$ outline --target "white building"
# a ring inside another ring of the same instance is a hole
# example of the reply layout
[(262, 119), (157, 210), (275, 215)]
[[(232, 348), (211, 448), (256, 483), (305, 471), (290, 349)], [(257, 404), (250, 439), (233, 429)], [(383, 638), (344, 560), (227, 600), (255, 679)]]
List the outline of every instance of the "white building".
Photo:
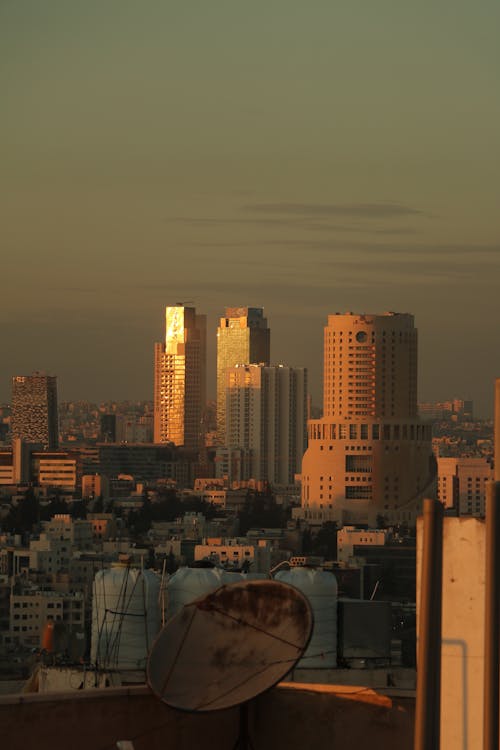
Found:
[(93, 528), (92, 523), (88, 520), (74, 519), (68, 514), (56, 514), (47, 522), (43, 524), (44, 531), (48, 538), (67, 541), (76, 549), (83, 550), (92, 548), (93, 538)]
[[(277, 484), (291, 484), (299, 471), (306, 444), (306, 428), (307, 371), (303, 368), (293, 368), (282, 365), (272, 366), (242, 364), (226, 370), (226, 449), (228, 453), (227, 465), (229, 482), (252, 479)], [(238, 465), (235, 456), (240, 456)]]

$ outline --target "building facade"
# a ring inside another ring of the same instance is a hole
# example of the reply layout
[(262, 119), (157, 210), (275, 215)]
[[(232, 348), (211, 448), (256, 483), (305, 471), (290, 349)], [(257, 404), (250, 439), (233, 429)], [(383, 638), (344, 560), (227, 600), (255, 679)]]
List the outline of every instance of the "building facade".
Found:
[(165, 341), (155, 344), (154, 402), (154, 443), (171, 443), (189, 448), (198, 449), (202, 446), (202, 416), (206, 400), (206, 316), (196, 314), (195, 308), (178, 305), (165, 308)]
[(392, 313), (378, 315), (338, 314), (330, 315), (324, 333), (324, 417), (308, 421), (308, 447), (302, 463), (302, 506), (298, 515), (317, 523), (333, 520), (343, 523), (367, 523), (373, 526), (381, 515), (392, 521), (413, 521), (424, 496), (435, 492), (436, 467), (431, 447), (431, 427), (419, 420), (417, 413), (417, 333), (412, 315)]
[(300, 472), (302, 458), (306, 443), (307, 371), (303, 368), (293, 368), (282, 365), (268, 366), (253, 364), (246, 364), (226, 369), (226, 442), (228, 452), (238, 450), (242, 463), (237, 467), (228, 462), (232, 472), (239, 475), (228, 476), (229, 482), (252, 479), (282, 485), (292, 484), (296, 474)]
[(494, 479), (494, 472), (490, 460), (484, 457), (439, 457), (437, 461), (438, 471), (438, 499), (448, 508), (454, 508), (459, 516), (469, 516), (484, 517), (486, 502), (486, 484)]
[(217, 440), (220, 445), (225, 445), (226, 439), (225, 431), (226, 427), (225, 415), (226, 407), (226, 384), (225, 373), (228, 368), (241, 364), (261, 364), (270, 365), (270, 331), (262, 308), (240, 307), (227, 307), (225, 311), (225, 316), (220, 319), (217, 331)]
[(28, 376), (13, 376), (12, 381), (12, 405), (11, 424), (12, 438), (18, 438), (29, 443), (37, 443), (44, 447), (52, 450), (58, 448), (58, 417), (57, 394), (57, 377), (36, 372)]

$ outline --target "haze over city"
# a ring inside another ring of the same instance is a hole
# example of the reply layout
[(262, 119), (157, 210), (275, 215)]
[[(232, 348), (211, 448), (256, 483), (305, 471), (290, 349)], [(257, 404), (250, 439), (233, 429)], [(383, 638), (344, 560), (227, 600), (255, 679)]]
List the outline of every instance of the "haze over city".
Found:
[(494, 376), (500, 371), (497, 325), (500, 244), (497, 217), (499, 193), (498, 5), (486, 0), (474, 7), (463, 2), (411, 5), (392, 2), (306, 5), (291, 0), (245, 5), (221, 2), (188, 4), (27, 2), (3, 4), (0, 10), (1, 82), (5, 97), (1, 124), (3, 236), (2, 362), (0, 399), (10, 399), (10, 375), (41, 369), (58, 375), (60, 399), (151, 398), (153, 342), (161, 339), (164, 305), (185, 302), (208, 314), (209, 395), (215, 396), (215, 326), (226, 305), (264, 306), (272, 332), (272, 361), (307, 367), (314, 403), (321, 403), (322, 335), (328, 312), (393, 310), (413, 312), (419, 332), (420, 399), (472, 398), (478, 415), (491, 415)]

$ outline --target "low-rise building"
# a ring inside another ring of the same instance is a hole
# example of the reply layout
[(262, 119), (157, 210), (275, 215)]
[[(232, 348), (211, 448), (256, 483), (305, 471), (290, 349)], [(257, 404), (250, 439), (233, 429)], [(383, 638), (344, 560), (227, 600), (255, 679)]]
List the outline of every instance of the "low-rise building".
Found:
[(348, 562), (354, 555), (354, 547), (365, 546), (384, 546), (390, 535), (389, 531), (385, 529), (362, 529), (351, 526), (345, 526), (337, 532), (337, 560), (340, 562)]
[(251, 572), (260, 573), (268, 573), (271, 567), (271, 544), (265, 540), (259, 540), (255, 546), (243, 538), (226, 539), (222, 538), (206, 538), (203, 543), (195, 546), (194, 555), (195, 561), (208, 560), (229, 569), (237, 569), (248, 568)]
[(76, 630), (82, 630), (84, 626), (84, 598), (82, 592), (68, 593), (62, 593), (51, 591), (42, 591), (34, 589), (18, 594), (12, 594), (10, 602), (10, 628), (12, 639), (26, 646), (39, 646), (47, 622), (51, 621), (64, 623), (69, 631)]
[(441, 457), (437, 459), (438, 469), (438, 499), (448, 508), (455, 508), (459, 516), (470, 515), (484, 518), (485, 512), (486, 483), (493, 480), (493, 471), (491, 461), (485, 457)]

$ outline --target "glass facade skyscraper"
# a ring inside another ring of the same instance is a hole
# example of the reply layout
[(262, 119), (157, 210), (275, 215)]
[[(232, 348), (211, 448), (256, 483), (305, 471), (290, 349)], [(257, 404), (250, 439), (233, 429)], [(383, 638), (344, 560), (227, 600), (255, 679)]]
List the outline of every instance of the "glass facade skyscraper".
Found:
[(155, 344), (154, 413), (154, 443), (171, 443), (199, 450), (202, 444), (202, 415), (206, 399), (206, 316), (196, 314), (195, 308), (178, 305), (165, 308), (165, 341)]
[(225, 430), (226, 426), (226, 383), (225, 374), (227, 369), (241, 364), (259, 364), (270, 365), (270, 331), (262, 308), (244, 307), (227, 307), (225, 311), (225, 316), (220, 319), (219, 326), (217, 330), (217, 440), (220, 445), (224, 445), (226, 440)]

